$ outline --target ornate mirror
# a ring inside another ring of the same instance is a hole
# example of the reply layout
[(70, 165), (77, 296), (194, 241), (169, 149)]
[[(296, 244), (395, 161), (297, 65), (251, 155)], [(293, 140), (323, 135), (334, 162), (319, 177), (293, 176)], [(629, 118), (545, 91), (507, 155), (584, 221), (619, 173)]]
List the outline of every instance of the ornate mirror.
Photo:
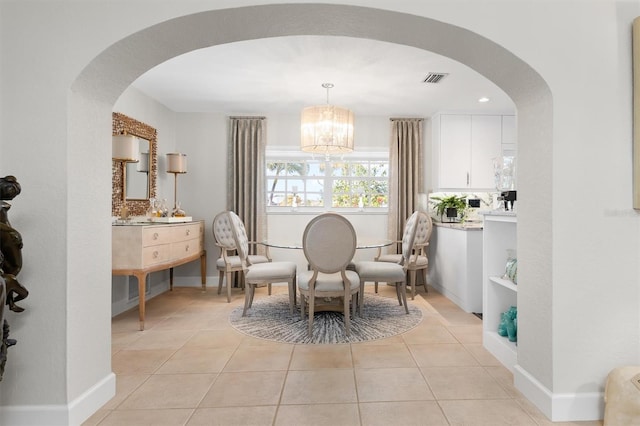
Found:
[[(112, 135), (125, 133), (137, 137), (139, 142), (140, 161), (136, 163), (125, 163), (112, 161), (112, 215), (117, 215), (122, 206), (122, 197), (123, 185), (126, 185), (126, 201), (127, 207), (131, 215), (144, 215), (149, 207), (149, 198), (156, 198), (157, 164), (157, 133), (156, 129), (123, 114), (114, 112), (112, 116)], [(127, 182), (123, 182), (123, 167), (128, 167), (125, 174)]]

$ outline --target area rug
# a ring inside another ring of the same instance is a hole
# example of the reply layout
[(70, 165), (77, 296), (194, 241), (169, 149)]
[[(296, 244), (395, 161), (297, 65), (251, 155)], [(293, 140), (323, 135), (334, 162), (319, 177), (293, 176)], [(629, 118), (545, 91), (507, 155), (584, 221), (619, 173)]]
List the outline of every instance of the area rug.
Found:
[(288, 295), (279, 294), (255, 299), (252, 306), (247, 312), (246, 316), (242, 317), (243, 306), (235, 308), (231, 313), (229, 319), (232, 326), (240, 332), (253, 337), (279, 342), (299, 344), (328, 344), (361, 342), (385, 338), (408, 331), (420, 323), (422, 319), (422, 311), (409, 301), (409, 314), (406, 314), (404, 308), (394, 299), (365, 293), (363, 317), (356, 315), (351, 321), (351, 334), (346, 336), (342, 314), (334, 312), (317, 312), (314, 316), (313, 335), (309, 337), (307, 317), (302, 320), (298, 308), (292, 316), (289, 309)]

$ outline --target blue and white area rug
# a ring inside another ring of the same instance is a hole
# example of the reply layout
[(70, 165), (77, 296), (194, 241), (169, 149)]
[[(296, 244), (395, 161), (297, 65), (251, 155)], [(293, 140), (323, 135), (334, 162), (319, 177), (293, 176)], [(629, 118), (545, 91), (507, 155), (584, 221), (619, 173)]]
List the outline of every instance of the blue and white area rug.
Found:
[(342, 312), (318, 312), (314, 314), (313, 335), (308, 336), (308, 314), (302, 320), (298, 308), (291, 314), (289, 308), (288, 296), (282, 294), (256, 298), (244, 318), (242, 316), (243, 306), (235, 308), (231, 313), (229, 319), (232, 326), (240, 332), (250, 336), (279, 342), (301, 344), (328, 344), (361, 342), (385, 338), (405, 332), (417, 326), (422, 320), (422, 311), (409, 301), (409, 315), (396, 299), (369, 294), (364, 295), (364, 310), (362, 318), (357, 313), (351, 321), (351, 336), (346, 336)]

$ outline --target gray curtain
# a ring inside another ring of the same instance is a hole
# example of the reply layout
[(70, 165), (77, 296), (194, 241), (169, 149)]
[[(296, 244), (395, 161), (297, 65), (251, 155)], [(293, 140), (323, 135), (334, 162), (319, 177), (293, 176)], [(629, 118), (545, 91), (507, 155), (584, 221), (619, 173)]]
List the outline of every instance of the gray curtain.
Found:
[[(266, 218), (265, 185), (264, 179), (265, 171), (266, 117), (230, 117), (230, 143), (228, 172), (229, 170), (227, 208), (235, 212), (244, 223), (249, 241), (261, 241), (266, 240)], [(256, 254), (256, 246), (259, 252), (261, 246), (251, 245), (250, 250), (251, 254)]]
[(391, 240), (401, 240), (406, 220), (418, 207), (418, 193), (422, 192), (423, 180), (422, 166), (423, 162), (423, 119), (399, 118), (391, 118), (391, 125), (390, 163), (389, 210), (388, 236)]

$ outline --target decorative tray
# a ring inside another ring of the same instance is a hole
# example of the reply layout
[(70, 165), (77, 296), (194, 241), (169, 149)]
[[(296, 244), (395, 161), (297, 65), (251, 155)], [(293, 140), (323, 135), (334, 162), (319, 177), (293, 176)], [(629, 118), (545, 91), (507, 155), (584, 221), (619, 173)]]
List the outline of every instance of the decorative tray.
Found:
[(151, 223), (152, 222), (165, 223), (175, 223), (186, 222), (190, 222), (193, 220), (191, 216), (186, 216), (188, 217), (154, 217), (150, 218)]

